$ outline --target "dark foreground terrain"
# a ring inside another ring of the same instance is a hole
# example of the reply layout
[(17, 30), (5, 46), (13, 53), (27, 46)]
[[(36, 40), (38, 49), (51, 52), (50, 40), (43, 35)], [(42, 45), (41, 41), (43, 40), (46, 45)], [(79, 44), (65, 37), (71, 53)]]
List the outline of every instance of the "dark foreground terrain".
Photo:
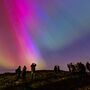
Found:
[(0, 77), (0, 90), (90, 90), (90, 78), (89, 74), (87, 75), (83, 78), (82, 78), (77, 74), (72, 74), (68, 72), (62, 71), (61, 71), (57, 73), (53, 72), (55, 71), (49, 70), (40, 70), (42, 71), (37, 71), (36, 74), (36, 78), (33, 80), (31, 80), (30, 76), (30, 72), (27, 72), (27, 78), (25, 80), (19, 79), (21, 80), (16, 81), (16, 77), (15, 73), (9, 73), (1, 74)]

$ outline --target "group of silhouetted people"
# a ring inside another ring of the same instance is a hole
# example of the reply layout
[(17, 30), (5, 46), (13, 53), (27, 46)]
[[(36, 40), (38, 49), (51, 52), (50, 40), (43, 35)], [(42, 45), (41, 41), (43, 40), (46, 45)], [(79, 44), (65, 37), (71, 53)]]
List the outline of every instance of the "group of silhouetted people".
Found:
[[(25, 65), (21, 71), (21, 66), (17, 66), (19, 67), (16, 69), (16, 80), (22, 79), (26, 79), (26, 77), (27, 67)], [(31, 65), (31, 78), (32, 80), (35, 76), (35, 69), (36, 65), (37, 64), (33, 63)]]
[(78, 62), (75, 64), (71, 64), (73, 63), (67, 64), (67, 68), (68, 67), (70, 73), (72, 73), (74, 75), (78, 75), (81, 79), (81, 80), (85, 79), (88, 75), (87, 70), (90, 71), (90, 63), (88, 61), (85, 66), (82, 62)]
[[(77, 73), (82, 76), (86, 74), (86, 68), (90, 73), (90, 64), (88, 61), (85, 66), (83, 63), (79, 62), (75, 63), (77, 64), (69, 63), (71, 64), (67, 64), (67, 66), (69, 70), (69, 72), (74, 73), (74, 74)], [(17, 81), (18, 80), (21, 78), (24, 79), (26, 78), (27, 67), (25, 65), (21, 71), (21, 66), (19, 66), (16, 70)], [(34, 63), (32, 63), (30, 67), (31, 67), (31, 79), (34, 79), (35, 78), (36, 64)], [(60, 72), (60, 68), (59, 65), (55, 65), (54, 67), (54, 71), (55, 73)]]
[(54, 66), (54, 71), (55, 73), (60, 72), (60, 67), (57, 65)]
[(69, 70), (69, 72), (74, 73), (74, 74), (77, 73), (81, 76), (82, 76), (86, 75), (86, 71), (87, 69), (90, 73), (90, 63), (88, 61), (85, 66), (82, 62), (79, 62), (75, 64), (69, 63), (71, 64), (67, 64), (67, 66)]
[(67, 66), (70, 72), (86, 72), (86, 68), (89, 72), (90, 70), (90, 63), (88, 61), (85, 66), (82, 62), (79, 62), (75, 64), (69, 63), (71, 64), (67, 64)]
[(17, 81), (18, 80), (21, 78), (24, 79), (26, 78), (26, 72), (27, 68), (28, 67), (24, 66), (21, 72), (21, 66), (19, 66), (16, 70)]

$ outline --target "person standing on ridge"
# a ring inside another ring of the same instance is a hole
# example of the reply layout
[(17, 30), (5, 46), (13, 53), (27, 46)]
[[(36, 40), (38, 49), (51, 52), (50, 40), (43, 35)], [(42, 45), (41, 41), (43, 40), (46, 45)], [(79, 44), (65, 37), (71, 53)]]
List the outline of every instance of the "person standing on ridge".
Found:
[(15, 80), (19, 80), (21, 77), (21, 66), (18, 66), (17, 70), (16, 68), (16, 77), (17, 79)]
[(37, 64), (33, 63), (31, 65), (31, 79), (34, 79), (35, 77), (36, 65)]
[(26, 72), (27, 68), (28, 67), (24, 66), (22, 72), (22, 79), (25, 79), (26, 77)]

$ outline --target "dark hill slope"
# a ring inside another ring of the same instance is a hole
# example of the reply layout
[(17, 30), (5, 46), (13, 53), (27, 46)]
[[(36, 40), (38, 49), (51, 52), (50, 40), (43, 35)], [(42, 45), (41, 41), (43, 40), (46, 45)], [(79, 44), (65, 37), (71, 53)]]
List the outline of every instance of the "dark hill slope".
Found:
[(17, 81), (16, 80), (16, 75), (13, 73), (8, 73), (0, 75), (0, 90), (79, 90), (81, 88), (87, 88), (87, 86), (89, 87), (90, 82), (90, 78), (88, 74), (86, 77), (82, 78), (77, 74), (72, 74), (68, 72), (62, 71), (58, 73), (54, 73), (54, 72), (50, 70), (46, 71), (48, 70), (43, 70), (41, 71), (37, 71), (36, 74), (36, 78), (35, 80), (31, 80), (30, 77), (30, 72), (27, 72), (27, 76), (26, 80), (19, 79), (21, 80)]

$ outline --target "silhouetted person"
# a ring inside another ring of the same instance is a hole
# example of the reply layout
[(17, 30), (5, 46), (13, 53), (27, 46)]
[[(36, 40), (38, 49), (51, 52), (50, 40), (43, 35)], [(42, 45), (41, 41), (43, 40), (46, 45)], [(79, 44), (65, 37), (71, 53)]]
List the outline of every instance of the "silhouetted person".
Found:
[(60, 72), (60, 68), (61, 67), (57, 66), (57, 71)]
[(70, 73), (71, 71), (70, 64), (67, 64), (67, 66), (69, 70)]
[(31, 79), (34, 79), (35, 77), (36, 65), (37, 64), (33, 63), (31, 65)]
[(22, 79), (26, 79), (26, 72), (27, 68), (28, 67), (24, 66), (22, 72)]
[(74, 71), (76, 70), (74, 65), (72, 64), (71, 63), (72, 72), (76, 72)]
[(86, 68), (85, 68), (84, 64), (82, 64), (81, 62), (79, 63), (80, 73), (84, 74), (86, 72)]
[(16, 77), (18, 81), (21, 77), (21, 66), (19, 66), (16, 70), (16, 76), (18, 77)]
[(77, 74), (78, 74), (80, 70), (79, 66), (79, 62), (77, 62), (77, 64), (75, 66)]
[(84, 79), (86, 75), (86, 69), (84, 65), (84, 63), (83, 65), (80, 61), (79, 66), (79, 74), (82, 80), (83, 79)]
[(87, 61), (86, 66), (87, 69), (90, 73), (90, 63), (88, 62)]
[(76, 71), (75, 66), (75, 64), (74, 66), (71, 62), (70, 64), (67, 64), (67, 66), (70, 72), (72, 73)]
[(54, 68), (54, 72), (57, 73), (57, 66), (55, 64)]

